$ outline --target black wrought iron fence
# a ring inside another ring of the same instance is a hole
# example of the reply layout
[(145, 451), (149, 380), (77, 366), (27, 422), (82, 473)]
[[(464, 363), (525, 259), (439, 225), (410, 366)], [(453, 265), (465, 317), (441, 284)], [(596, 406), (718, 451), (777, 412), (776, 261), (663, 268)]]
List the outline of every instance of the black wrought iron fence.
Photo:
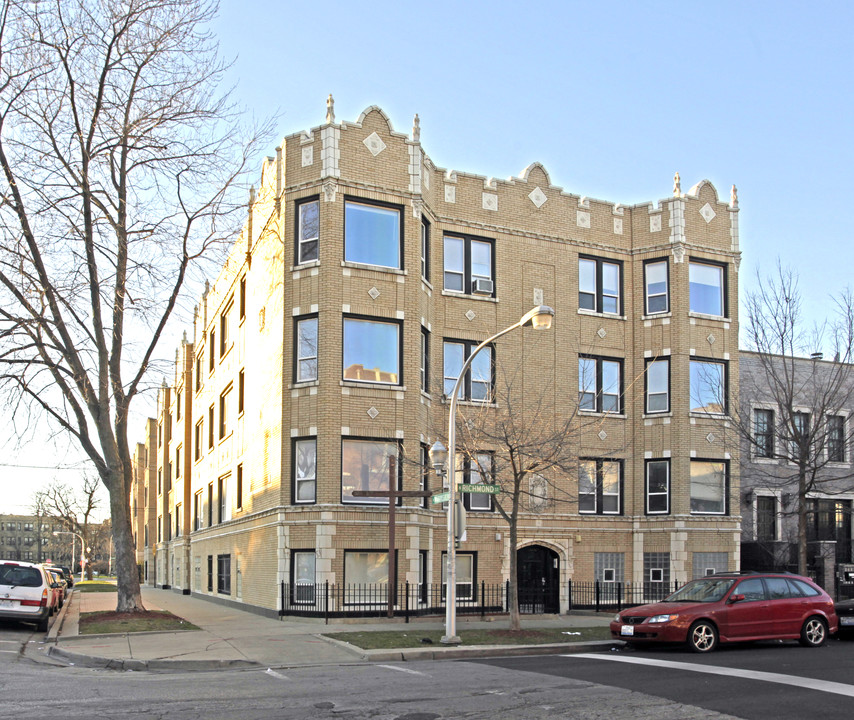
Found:
[(612, 610), (621, 610), (626, 607), (661, 601), (679, 588), (681, 584), (677, 581), (667, 582), (620, 583), (608, 582), (578, 582), (569, 580), (569, 610), (577, 609)]
[[(388, 614), (390, 587), (386, 584), (339, 584), (331, 583), (309, 584), (291, 584), (280, 582), (280, 615), (324, 618), (327, 622), (331, 618), (354, 617), (380, 617)], [(408, 623), (410, 617), (437, 615), (445, 615), (445, 584), (413, 584), (406, 582), (391, 589), (393, 614), (405, 618)], [(507, 611), (508, 583), (488, 584), (482, 582), (478, 584), (457, 583), (456, 611), (458, 615), (482, 615)]]

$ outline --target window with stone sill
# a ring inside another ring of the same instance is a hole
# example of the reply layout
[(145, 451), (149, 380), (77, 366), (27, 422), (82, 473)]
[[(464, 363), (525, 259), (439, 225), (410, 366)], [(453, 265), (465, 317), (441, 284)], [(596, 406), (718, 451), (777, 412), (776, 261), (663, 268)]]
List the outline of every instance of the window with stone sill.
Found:
[(579, 391), (579, 408), (583, 410), (604, 413), (614, 413), (621, 414), (623, 410), (622, 401), (622, 360), (616, 359), (592, 356), (579, 356), (579, 373), (578, 377)]
[(622, 514), (622, 462), (617, 460), (593, 459), (581, 459), (579, 463), (578, 496), (578, 511), (582, 514), (617, 515)]
[(345, 317), (343, 323), (343, 380), (347, 381), (396, 385), (402, 385), (402, 380), (400, 370), (402, 361), (401, 332), (401, 325), (399, 321), (360, 317)]
[[(342, 470), (341, 485), (342, 503), (375, 504), (388, 504), (388, 499), (383, 497), (357, 497), (352, 494), (354, 490), (365, 491), (389, 491), (389, 458), (393, 457), (397, 459), (399, 454), (399, 444), (394, 441), (354, 438), (342, 438), (341, 465)], [(401, 463), (397, 462), (396, 483), (399, 490), (402, 477), (401, 472)]]
[(618, 315), (622, 315), (622, 263), (605, 259), (579, 256), (579, 308), (598, 313)]
[(691, 359), (690, 364), (689, 392), (690, 412), (697, 413), (724, 415), (728, 413), (727, 392), (727, 362), (710, 359)]
[(709, 261), (702, 261), (691, 259), (689, 263), (689, 306), (691, 312), (716, 317), (725, 317), (727, 312), (726, 301), (726, 265)]
[(670, 510), (669, 500), (670, 486), (670, 462), (667, 458), (659, 460), (647, 460), (645, 464), (646, 506), (646, 514), (669, 514)]
[(494, 275), (493, 240), (460, 234), (448, 234), (443, 237), (444, 275), (444, 289), (448, 291), (488, 297), (495, 297)]
[(670, 309), (669, 296), (669, 267), (667, 259), (646, 261), (644, 265), (645, 300), (645, 311), (647, 315), (667, 313)]
[(294, 439), (293, 452), (293, 491), (295, 504), (310, 504), (316, 502), (317, 452), (317, 445), (316, 438)]
[(345, 203), (345, 221), (344, 260), (348, 262), (397, 269), (402, 269), (403, 223), (400, 208), (396, 206), (347, 199)]
[(297, 239), (295, 245), (295, 264), (299, 265), (318, 260), (319, 256), (319, 201), (316, 197), (308, 200), (297, 202), (295, 238)]
[[(458, 390), (458, 399), (481, 403), (490, 403), (493, 395), (494, 387), (494, 371), (493, 348), (489, 345), (480, 350), (470, 365)], [(474, 340), (445, 340), (443, 344), (443, 369), (444, 383), (443, 394), (450, 399), (465, 362), (480, 343)]]
[(727, 514), (728, 470), (728, 465), (727, 461), (692, 459), (690, 463), (690, 502), (692, 514), (710, 514), (723, 515)]
[(670, 412), (670, 375), (669, 358), (660, 358), (647, 361), (645, 377), (645, 413), (650, 414)]
[(294, 382), (298, 383), (316, 381), (318, 376), (318, 319), (316, 315), (295, 319), (295, 335)]

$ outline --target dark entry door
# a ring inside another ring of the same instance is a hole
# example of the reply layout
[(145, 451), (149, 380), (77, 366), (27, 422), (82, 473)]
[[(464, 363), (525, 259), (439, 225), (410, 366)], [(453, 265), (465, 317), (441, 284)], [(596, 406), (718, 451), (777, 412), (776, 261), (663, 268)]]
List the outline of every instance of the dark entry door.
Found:
[(545, 613), (550, 614), (559, 613), (559, 556), (549, 548), (534, 545), (519, 549), (517, 556), (517, 577), (520, 612), (530, 614)]

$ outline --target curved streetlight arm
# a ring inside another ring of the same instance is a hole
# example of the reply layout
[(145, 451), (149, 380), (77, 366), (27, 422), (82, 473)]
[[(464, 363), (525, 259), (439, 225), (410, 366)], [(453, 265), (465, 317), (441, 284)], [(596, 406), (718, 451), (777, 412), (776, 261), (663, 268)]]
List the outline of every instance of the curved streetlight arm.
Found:
[(446, 633), (440, 641), (447, 644), (460, 644), (460, 639), (456, 633), (456, 608), (455, 515), (455, 506), (458, 501), (457, 492), (455, 459), (456, 451), (456, 433), (455, 418), (458, 401), (459, 388), (478, 353), (485, 347), (506, 334), (520, 327), (531, 326), (537, 329), (549, 329), (555, 311), (549, 306), (540, 305), (525, 313), (519, 321), (488, 338), (476, 346), (464, 363), (454, 385), (450, 401), (448, 437), (448, 483), (450, 498), (447, 521), (448, 542), (446, 580)]

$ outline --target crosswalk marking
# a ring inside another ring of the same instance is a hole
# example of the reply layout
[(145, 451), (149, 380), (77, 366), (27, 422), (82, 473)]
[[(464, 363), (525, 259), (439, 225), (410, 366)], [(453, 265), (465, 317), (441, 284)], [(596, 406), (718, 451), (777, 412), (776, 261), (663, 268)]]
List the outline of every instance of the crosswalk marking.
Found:
[(425, 676), (426, 673), (421, 672), (410, 669), (397, 666), (389, 665), (377, 665), (380, 667), (410, 674)]
[(574, 659), (588, 659), (650, 666), (747, 679), (752, 679), (809, 689), (851, 697), (854, 697), (854, 686), (835, 682), (784, 674), (733, 668), (729, 668), (646, 658), (615, 655), (605, 655), (590, 653), (564, 655), (562, 657)]

